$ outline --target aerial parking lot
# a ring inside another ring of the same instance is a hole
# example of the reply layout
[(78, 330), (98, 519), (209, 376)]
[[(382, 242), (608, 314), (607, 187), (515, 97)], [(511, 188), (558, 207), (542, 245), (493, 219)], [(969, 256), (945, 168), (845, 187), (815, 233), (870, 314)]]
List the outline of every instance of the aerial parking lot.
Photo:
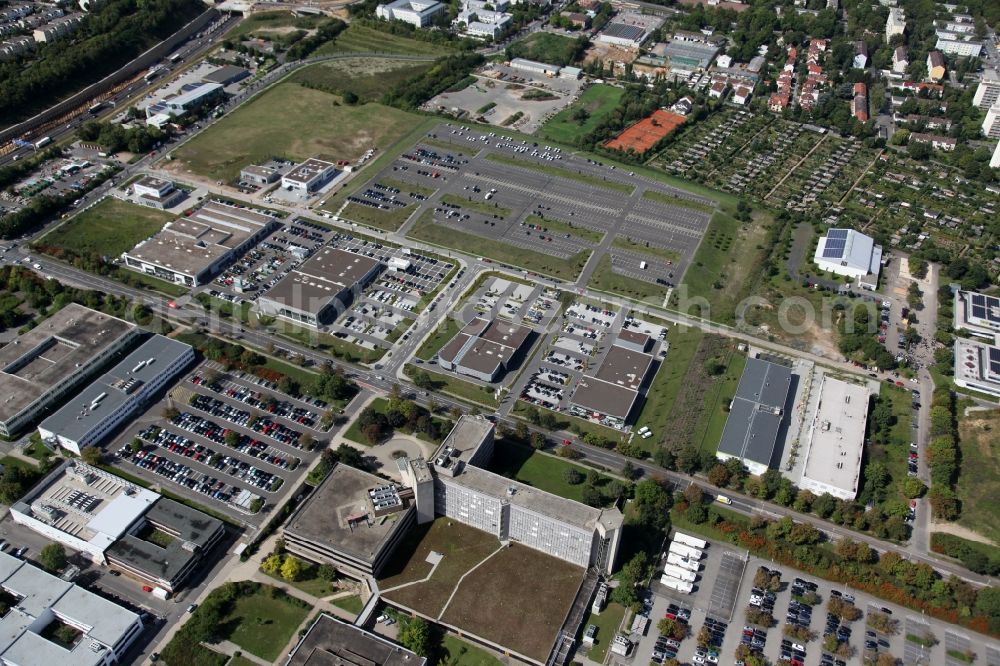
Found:
[(576, 280), (590, 259), (609, 255), (614, 273), (667, 288), (679, 282), (704, 233), (715, 204), (712, 200), (600, 161), (569, 154), (559, 147), (472, 130), (459, 125), (441, 124), (339, 203), (325, 207), (343, 219), (391, 231), (399, 229), (408, 236), (566, 280)]
[(283, 394), (265, 380), (240, 373), (226, 373), (210, 362), (206, 362), (187, 375), (170, 394), (177, 413), (165, 409), (165, 402), (158, 402), (109, 448), (114, 457), (114, 465), (124, 472), (155, 484), (167, 491), (197, 502), (238, 522), (258, 526), (269, 513), (260, 507), (274, 506), (297, 485), (297, 481), (318, 453), (313, 444), (327, 437), (318, 425), (327, 406), (320, 401), (297, 399)]

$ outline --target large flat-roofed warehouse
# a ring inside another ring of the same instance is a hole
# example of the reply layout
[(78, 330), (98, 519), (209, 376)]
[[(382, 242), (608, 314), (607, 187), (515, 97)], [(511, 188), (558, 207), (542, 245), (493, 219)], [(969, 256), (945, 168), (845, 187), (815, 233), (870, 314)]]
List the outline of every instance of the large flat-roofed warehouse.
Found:
[[(19, 600), (12, 604), (0, 620), (0, 663), (21, 666), (52, 666), (58, 664), (77, 666), (107, 666), (122, 662), (129, 649), (145, 628), (139, 614), (5, 553), (0, 553), (0, 586), (5, 594)], [(69, 647), (45, 637), (59, 625), (67, 625), (82, 634)]]
[(787, 402), (794, 393), (793, 376), (789, 367), (757, 358), (749, 358), (745, 367), (732, 403), (717, 453), (718, 457), (723, 460), (734, 458), (740, 459), (752, 474), (761, 475), (769, 468), (777, 467), (780, 460), (784, 436), (787, 425)]
[(289, 519), (283, 529), (287, 551), (315, 563), (328, 563), (355, 576), (378, 576), (394, 550), (413, 524), (415, 512), (412, 502), (412, 493), (370, 473), (339, 463)]
[[(224, 535), (224, 526), (221, 521), (135, 485), (120, 477), (79, 461), (66, 461), (54, 470), (9, 510), (14, 521), (78, 552), (96, 563), (116, 566), (141, 579), (170, 591), (175, 590), (193, 570), (202, 557)], [(168, 545), (145, 540), (145, 533), (153, 529), (174, 538)]]
[(819, 403), (809, 431), (805, 463), (799, 486), (818, 495), (828, 493), (843, 500), (852, 500), (856, 497), (860, 474), (870, 393), (867, 387), (824, 376), (820, 389)]
[(954, 326), (956, 330), (965, 330), (972, 334), (987, 338), (991, 340), (1000, 338), (1000, 297), (959, 290), (955, 293)]
[(92, 376), (114, 356), (130, 344), (138, 334), (137, 327), (122, 320), (76, 304), (69, 304), (31, 330), (19, 336), (0, 349), (0, 435), (13, 436)]
[(80, 456), (83, 448), (98, 442), (134, 413), (194, 360), (194, 352), (190, 345), (159, 335), (154, 335), (112, 368), (40, 424), (38, 432), (44, 442), (61, 446)]
[(229, 262), (247, 250), (278, 226), (278, 220), (270, 215), (210, 200), (191, 215), (169, 222), (158, 232), (121, 255), (126, 268), (189, 287), (205, 284)]
[(597, 41), (630, 48), (638, 48), (649, 33), (644, 27), (640, 26), (616, 22), (611, 22), (597, 36)]
[(571, 399), (570, 409), (573, 414), (599, 422), (610, 427), (620, 428), (624, 427), (638, 400), (642, 388), (653, 362), (651, 355), (633, 350), (633, 338), (627, 337), (624, 346), (615, 341), (595, 374), (582, 376)]
[(497, 320), (487, 320), (477, 316), (440, 350), (437, 358), (442, 368), (477, 378), (486, 382), (494, 382), (510, 368), (525, 347), (531, 333), (530, 328)]
[(956, 338), (954, 349), (954, 380), (956, 385), (1000, 397), (1000, 346), (994, 346), (967, 339)]
[(496, 536), (501, 541), (514, 541), (583, 568), (594, 566), (606, 574), (613, 570), (620, 540), (623, 517), (618, 508), (600, 509), (554, 495), (486, 470), (492, 456), (494, 443), (494, 425), (484, 417), (463, 415), (446, 438), (432, 461), (412, 460), (399, 464), (404, 479), (411, 487), (416, 501), (418, 522), (429, 522), (436, 515), (442, 515)]
[(302, 639), (289, 656), (286, 666), (425, 666), (426, 659), (382, 637), (322, 612), (311, 625)]
[(257, 308), (262, 314), (284, 318), (299, 324), (317, 327), (334, 318), (353, 301), (356, 290), (362, 289), (378, 275), (384, 266), (377, 260), (355, 253), (327, 246), (321, 249), (312, 257), (291, 271), (257, 300)]

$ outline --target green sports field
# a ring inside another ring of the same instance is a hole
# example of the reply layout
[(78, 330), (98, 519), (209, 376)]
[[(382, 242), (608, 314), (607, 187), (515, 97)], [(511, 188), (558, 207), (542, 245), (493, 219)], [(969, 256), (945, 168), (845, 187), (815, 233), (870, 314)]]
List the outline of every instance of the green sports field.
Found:
[(174, 157), (193, 172), (214, 179), (229, 181), (237, 177), (242, 167), (278, 156), (299, 162), (313, 156), (329, 160), (355, 160), (370, 148), (385, 150), (421, 123), (420, 118), (406, 112), (376, 104), (344, 105), (337, 95), (286, 82), (280, 84), (239, 108), (173, 152)]
[[(602, 84), (595, 84), (587, 88), (575, 102), (555, 115), (542, 126), (538, 135), (546, 139), (573, 146), (579, 137), (587, 134), (596, 128), (618, 105), (624, 93), (623, 88)], [(582, 107), (588, 115), (582, 122), (573, 118)]]

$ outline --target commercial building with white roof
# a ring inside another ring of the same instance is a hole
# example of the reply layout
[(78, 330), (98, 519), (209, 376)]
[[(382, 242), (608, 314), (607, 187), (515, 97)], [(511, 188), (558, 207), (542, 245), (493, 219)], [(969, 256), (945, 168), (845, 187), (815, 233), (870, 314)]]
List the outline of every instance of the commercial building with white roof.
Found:
[(822, 270), (854, 278), (861, 287), (874, 290), (877, 286), (881, 265), (882, 247), (875, 244), (871, 237), (851, 229), (831, 229), (819, 240), (814, 257), (815, 264)]
[(852, 500), (856, 498), (860, 476), (870, 392), (867, 387), (847, 382), (824, 375), (819, 389), (820, 395), (815, 415), (809, 428), (805, 461), (799, 487), (819, 495), (827, 493), (844, 500)]
[(59, 445), (79, 456), (83, 448), (97, 443), (133, 414), (194, 360), (194, 352), (190, 345), (159, 335), (154, 335), (60, 409), (45, 419), (37, 428), (42, 440), (53, 445)]
[(311, 193), (319, 190), (333, 180), (337, 173), (336, 164), (315, 158), (311, 158), (295, 166), (288, 174), (282, 175), (282, 187), (300, 192)]
[[(134, 484), (127, 480), (78, 460), (69, 460), (60, 465), (10, 508), (13, 521), (82, 554), (96, 563), (124, 569), (134, 576), (169, 591), (176, 590), (190, 574), (201, 559), (224, 535), (225, 529), (221, 521)], [(142, 535), (154, 529), (170, 542), (146, 540)]]
[(444, 9), (445, 5), (433, 0), (396, 0), (388, 4), (379, 4), (376, 9), (376, 16), (388, 20), (399, 20), (410, 24), (418, 28), (425, 27), (431, 23), (435, 15)]
[(954, 345), (954, 380), (956, 385), (973, 390), (1000, 397), (1000, 347), (968, 339), (956, 338)]
[[(78, 666), (104, 666), (120, 662), (131, 645), (142, 632), (144, 624), (138, 614), (0, 551), (0, 587), (5, 593), (19, 599), (0, 620), (0, 663), (21, 666), (51, 666), (59, 664)], [(80, 633), (71, 645), (60, 644), (44, 637), (51, 634), (53, 624), (65, 625)]]
[(957, 290), (955, 294), (954, 315), (954, 329), (959, 330), (964, 330), (971, 334), (1000, 342), (1000, 297), (962, 290)]

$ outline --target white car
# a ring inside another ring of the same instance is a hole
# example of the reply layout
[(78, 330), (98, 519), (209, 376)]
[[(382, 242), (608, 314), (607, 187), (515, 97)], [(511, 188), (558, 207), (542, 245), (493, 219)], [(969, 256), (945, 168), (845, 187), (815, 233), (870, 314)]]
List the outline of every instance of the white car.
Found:
[(699, 654), (695, 654), (692, 658), (692, 662), (696, 663), (697, 664), (704, 664), (705, 662), (705, 656)]
[(805, 652), (806, 648), (802, 645), (794, 642), (791, 645), (794, 650)]
[(380, 614), (376, 619), (376, 623), (382, 623), (390, 619), (389, 615), (384, 614)]

